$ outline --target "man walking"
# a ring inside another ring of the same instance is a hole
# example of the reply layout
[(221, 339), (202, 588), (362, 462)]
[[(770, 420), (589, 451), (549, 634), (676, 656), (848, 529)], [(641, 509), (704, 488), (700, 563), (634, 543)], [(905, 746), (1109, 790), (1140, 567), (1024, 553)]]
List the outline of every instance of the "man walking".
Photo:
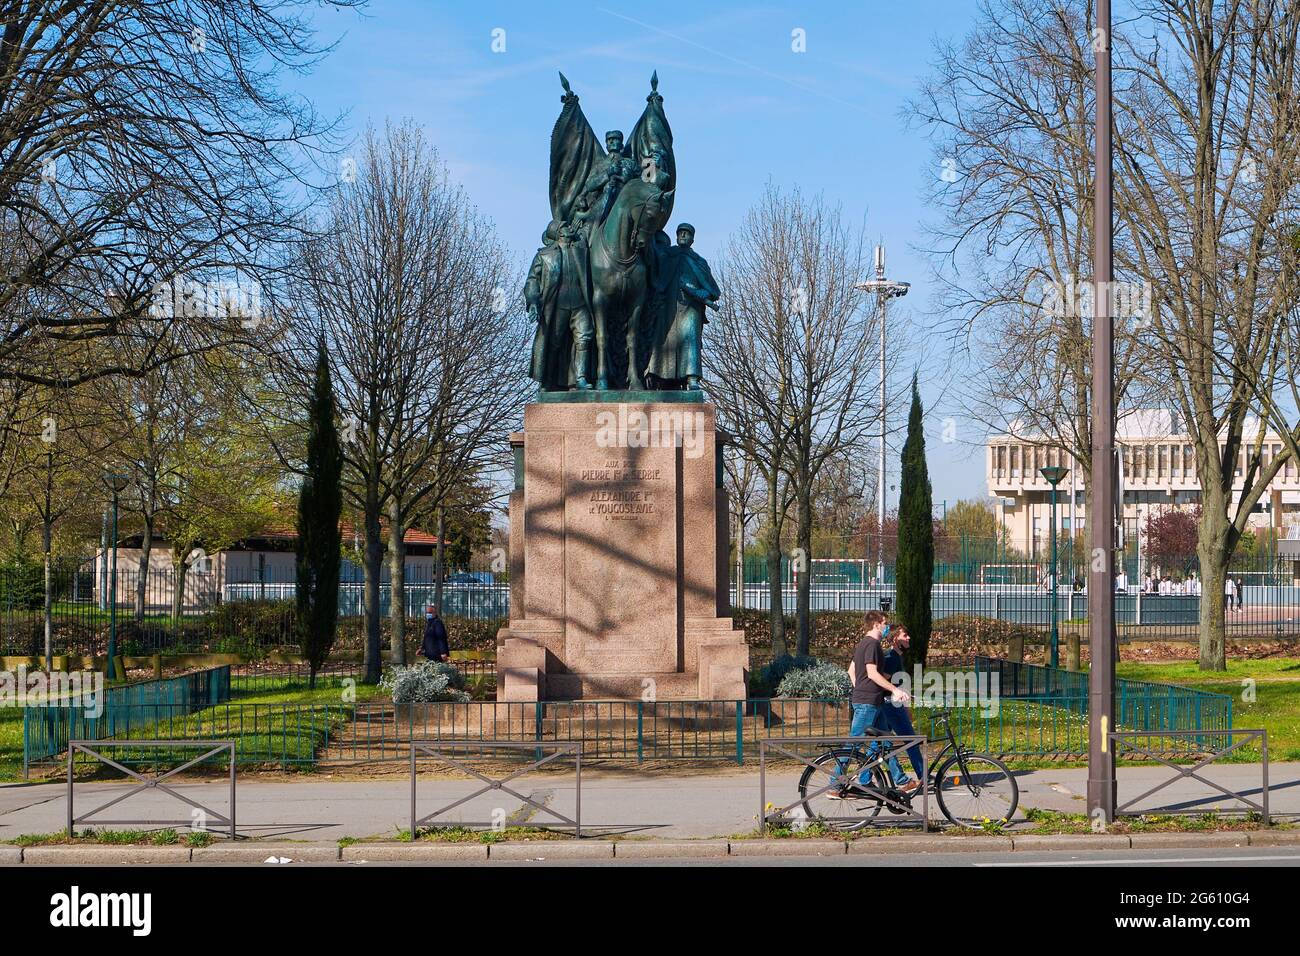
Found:
[[(865, 736), (869, 729), (886, 730), (885, 701), (887, 692), (893, 701), (904, 705), (912, 699), (907, 693), (897, 688), (884, 673), (884, 654), (881, 642), (888, 629), (887, 616), (881, 611), (868, 611), (863, 622), (867, 632), (855, 648), (848, 673), (852, 684), (851, 701), (853, 714), (849, 736)], [(890, 758), (890, 774), (896, 787), (903, 792), (911, 792), (921, 785), (919, 781), (908, 781), (896, 758)], [(877, 749), (875, 744), (867, 752), (872, 756)], [(869, 784), (869, 779), (859, 777), (862, 783)]]
[[(895, 675), (904, 669), (903, 653), (907, 650), (910, 644), (910, 636), (905, 627), (891, 627), (891, 648), (884, 656), (883, 672), (892, 684)], [(912, 736), (916, 733), (907, 706), (890, 701), (883, 708), (888, 732), (898, 736)], [(925, 764), (921, 744), (916, 744), (908, 748), (907, 753), (918, 781), (924, 781), (926, 777)], [(915, 785), (906, 785), (901, 788), (907, 793), (916, 788)]]

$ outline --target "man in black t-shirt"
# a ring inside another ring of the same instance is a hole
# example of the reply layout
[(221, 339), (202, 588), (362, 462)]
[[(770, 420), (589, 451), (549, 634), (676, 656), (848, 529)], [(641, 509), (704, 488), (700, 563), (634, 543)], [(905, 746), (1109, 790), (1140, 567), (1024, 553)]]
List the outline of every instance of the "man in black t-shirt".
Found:
[[(868, 729), (887, 730), (885, 713), (886, 697), (904, 704), (911, 700), (910, 696), (896, 687), (884, 673), (884, 654), (881, 642), (888, 628), (887, 616), (881, 611), (868, 611), (864, 620), (866, 634), (855, 648), (849, 673), (852, 689), (850, 700), (853, 712), (850, 736), (864, 736)], [(900, 789), (915, 789), (915, 783), (908, 787), (906, 777), (895, 757), (889, 760), (891, 778)], [(867, 752), (874, 755), (874, 746)]]

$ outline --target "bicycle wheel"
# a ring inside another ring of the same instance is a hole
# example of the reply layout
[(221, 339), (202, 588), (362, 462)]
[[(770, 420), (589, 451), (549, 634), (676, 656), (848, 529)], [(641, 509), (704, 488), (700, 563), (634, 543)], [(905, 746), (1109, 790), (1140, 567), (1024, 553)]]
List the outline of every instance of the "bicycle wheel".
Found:
[(942, 765), (936, 776), (937, 787), (936, 794), (941, 811), (955, 825), (972, 828), (977, 827), (987, 821), (1010, 821), (1018, 805), (1018, 786), (1014, 777), (1006, 766), (995, 758), (982, 754), (967, 753), (953, 755)]
[[(890, 787), (889, 781), (879, 766), (871, 770), (870, 789), (862, 790), (851, 785), (870, 762), (864, 751), (847, 748), (839, 748), (821, 755), (813, 761), (814, 765), (805, 768), (797, 786), (802, 808), (810, 820), (817, 820), (834, 829), (847, 831), (859, 829), (879, 815), (884, 806), (882, 796)], [(842, 799), (834, 799), (831, 794), (840, 794)], [(832, 777), (840, 782), (832, 787)], [(829, 766), (840, 762), (840, 767)]]

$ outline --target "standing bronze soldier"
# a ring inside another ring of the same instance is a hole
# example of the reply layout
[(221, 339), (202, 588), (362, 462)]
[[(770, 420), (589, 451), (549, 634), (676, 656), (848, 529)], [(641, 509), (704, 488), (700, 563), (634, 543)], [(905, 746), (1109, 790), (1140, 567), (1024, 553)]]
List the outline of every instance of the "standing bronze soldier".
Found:
[(699, 389), (701, 376), (701, 341), (706, 307), (713, 307), (720, 296), (720, 290), (705, 259), (691, 249), (695, 234), (694, 226), (682, 222), (677, 228), (678, 245), (658, 253), (656, 290), (660, 298), (659, 328), (646, 372), (661, 384), (685, 383), (686, 389)]
[(586, 245), (580, 233), (569, 225), (553, 220), (543, 234), (543, 244), (534, 257), (524, 289), (524, 296), (529, 315), (537, 324), (529, 376), (544, 390), (591, 389), (588, 373), (594, 331), (589, 293), (587, 287), (588, 266)]

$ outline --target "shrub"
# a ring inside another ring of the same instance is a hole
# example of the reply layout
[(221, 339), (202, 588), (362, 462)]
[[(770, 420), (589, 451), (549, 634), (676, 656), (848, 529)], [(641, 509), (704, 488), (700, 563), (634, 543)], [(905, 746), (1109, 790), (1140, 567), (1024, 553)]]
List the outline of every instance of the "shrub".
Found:
[(468, 702), (471, 696), (463, 690), (463, 677), (453, 665), (443, 662), (429, 662), (425, 661), (409, 667), (397, 666), (385, 673), (380, 680), (380, 686), (390, 691), (394, 704), (453, 701)]
[(763, 692), (770, 693), (779, 687), (784, 677), (793, 670), (815, 667), (819, 662), (817, 658), (805, 655), (793, 655), (787, 654), (772, 660), (762, 667), (757, 676), (756, 684)]
[(804, 698), (829, 701), (842, 701), (848, 698), (851, 686), (847, 672), (840, 666), (830, 662), (817, 661), (811, 666), (803, 666), (792, 669), (781, 679), (777, 689), (777, 696), (787, 698)]
[(0, 567), (0, 607), (8, 609), (34, 610), (44, 608), (44, 568), (41, 562), (16, 558)]

